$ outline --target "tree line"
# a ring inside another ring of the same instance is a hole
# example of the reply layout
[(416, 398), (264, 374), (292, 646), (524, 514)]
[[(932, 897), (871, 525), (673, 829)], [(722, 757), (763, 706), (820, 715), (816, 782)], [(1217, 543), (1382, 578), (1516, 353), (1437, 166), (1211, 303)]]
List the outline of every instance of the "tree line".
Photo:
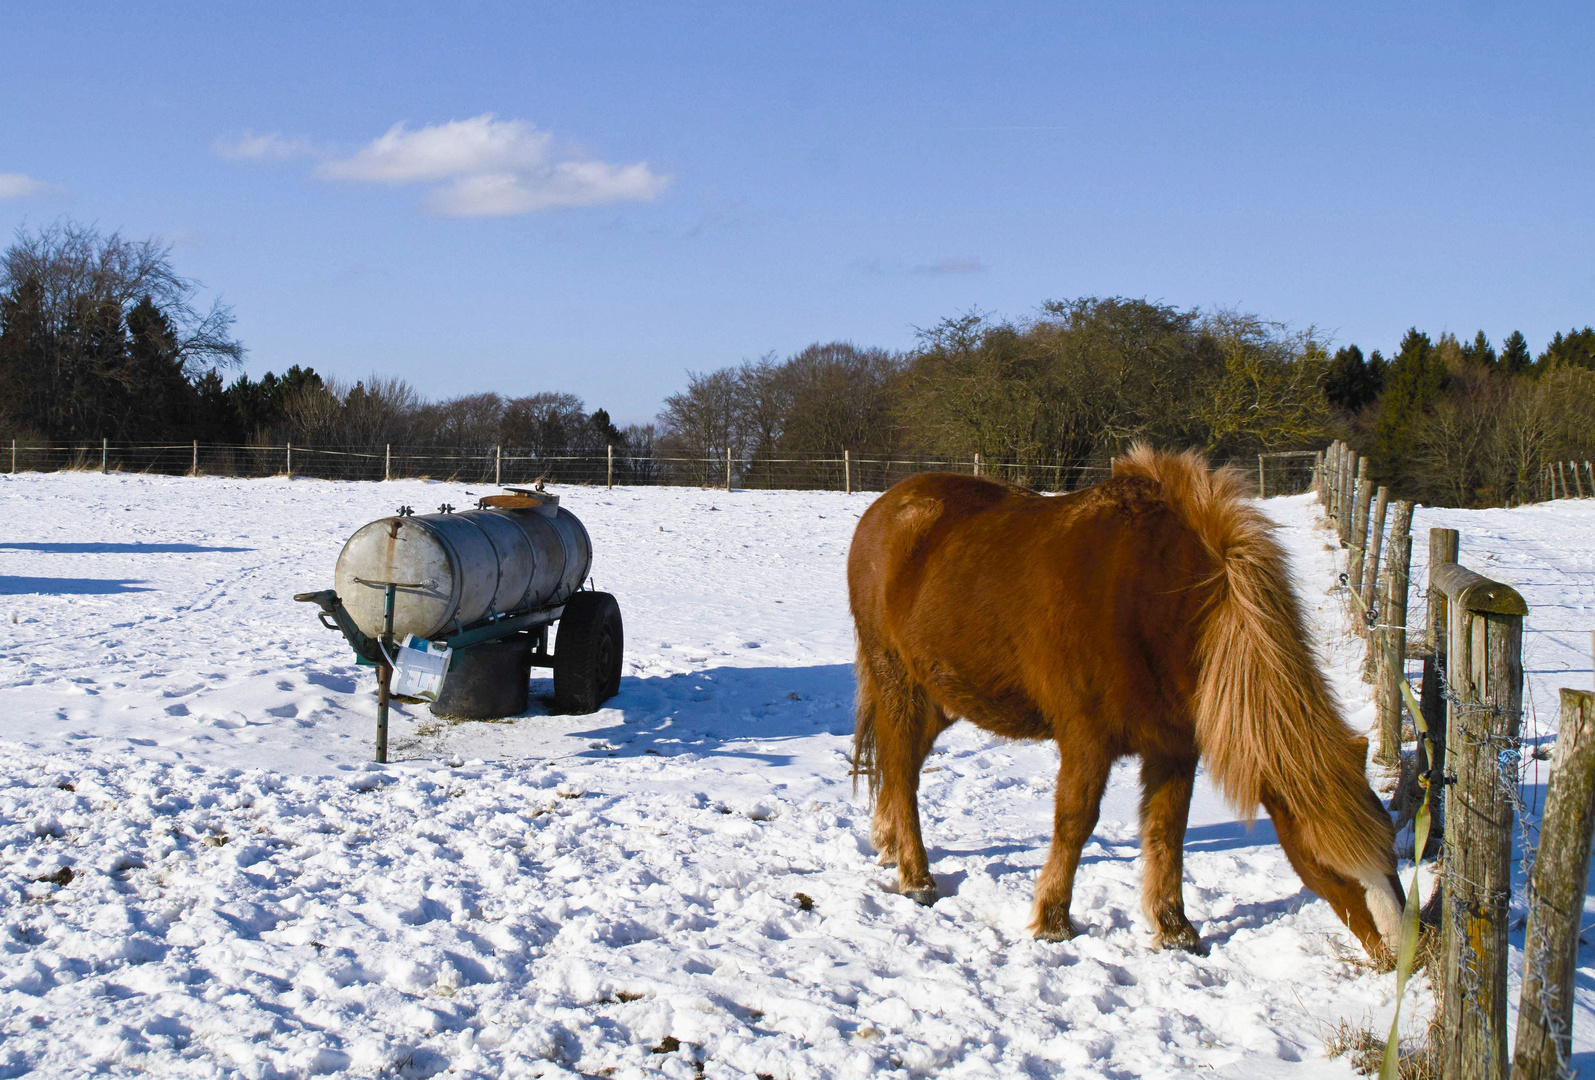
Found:
[(1536, 358), (1516, 330), (1496, 349), (1482, 330), (1465, 344), (1452, 334), (1408, 331), (1391, 359), (1349, 344), (1330, 353), (1319, 335), (1239, 312), (1186, 310), (1141, 299), (1083, 298), (1045, 303), (1035, 317), (1018, 322), (965, 313), (918, 332), (915, 348), (900, 354), (839, 343), (812, 346), (782, 361), (769, 357), (708, 373), (689, 373), (687, 388), (668, 398), (658, 421), (661, 447), (713, 459), (729, 453), (741, 460), (858, 454), (1005, 463), (1004, 474), (1033, 483), (1103, 468), (1134, 441), (1201, 450), (1213, 460), (1248, 460), (1261, 453), (1320, 449), (1333, 438), (1345, 439), (1369, 460), (1372, 476), (1401, 496), (1435, 506), (1511, 505), (1539, 498), (1541, 466), (1551, 461), (1595, 459), (1595, 327), (1557, 334)]
[(218, 302), (202, 312), (194, 304), (199, 285), (174, 271), (169, 247), (68, 222), (19, 233), (0, 260), (0, 435), (32, 444), (98, 442), (199, 442), (240, 446), (305, 445), (364, 450), (387, 443), (423, 448), (514, 446), (540, 456), (604, 454), (611, 444), (652, 450), (651, 428), (618, 430), (602, 408), (588, 412), (580, 397), (555, 391), (511, 398), (488, 392), (428, 402), (403, 380), (378, 376), (348, 384), (296, 365), (253, 381), (245, 372), (231, 375), (246, 351), (232, 335), (233, 312)]
[(777, 474), (783, 484), (804, 484), (803, 462), (842, 456), (969, 462), (978, 454), (1017, 479), (1052, 484), (1102, 467), (1134, 441), (1201, 450), (1213, 459), (1248, 459), (1259, 453), (1315, 449), (1343, 437), (1368, 458), (1373, 475), (1403, 496), (1433, 504), (1492, 505), (1534, 499), (1543, 462), (1595, 455), (1595, 328), (1557, 334), (1537, 358), (1515, 331), (1497, 349), (1482, 332), (1468, 342), (1410, 331), (1389, 359), (1348, 344), (1331, 353), (1319, 334), (1237, 311), (1180, 308), (1143, 299), (1088, 297), (1046, 302), (1028, 319), (1006, 319), (971, 310), (922, 329), (905, 352), (834, 341), (688, 375), (653, 423), (622, 428), (572, 394), (549, 392), (514, 398), (486, 392), (431, 402), (400, 379), (376, 376), (348, 384), (299, 366), (255, 380), (234, 371), (245, 354), (226, 306), (195, 307), (198, 284), (175, 273), (168, 248), (65, 222), (18, 235), (0, 261), (0, 436), (47, 442), (192, 440), (233, 445), (305, 445), (366, 451), (385, 445), (448, 450), (502, 446), (541, 457), (602, 457), (613, 447), (630, 461), (696, 462), (706, 483), (720, 479), (727, 454), (753, 479), (762, 463), (793, 462)]
[(1369, 459), (1371, 476), (1406, 497), (1431, 505), (1466, 506), (1512, 505), (1540, 498), (1540, 469), (1550, 461), (1595, 459), (1595, 329), (1589, 327), (1566, 334), (1557, 333), (1538, 357), (1532, 357), (1522, 333), (1513, 331), (1497, 350), (1482, 331), (1465, 343), (1449, 332), (1435, 338), (1411, 328), (1388, 361), (1378, 350), (1365, 357), (1355, 345), (1336, 350), (1324, 382), (1325, 394), (1335, 410), (1336, 433)]

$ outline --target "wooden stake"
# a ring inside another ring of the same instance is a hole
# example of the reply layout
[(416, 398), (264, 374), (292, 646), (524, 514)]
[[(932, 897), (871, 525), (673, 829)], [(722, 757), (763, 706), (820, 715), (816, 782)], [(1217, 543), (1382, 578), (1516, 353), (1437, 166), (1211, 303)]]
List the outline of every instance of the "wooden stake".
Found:
[(1451, 563), (1439, 568), (1434, 579), (1447, 594), (1447, 681), (1449, 688), (1447, 755), (1456, 780), (1449, 796), (1445, 824), (1442, 994), (1441, 1031), (1442, 1076), (1459, 1080), (1505, 1080), (1507, 1073), (1507, 940), (1511, 877), (1511, 846), (1518, 768), (1523, 676), (1521, 653), (1523, 619), (1528, 609), (1516, 591)]
[(502, 448), (500, 444), (495, 447), (495, 477), (494, 482), (495, 486), (501, 486)]
[(1432, 812), (1438, 822), (1444, 800), (1445, 776), (1446, 707), (1439, 673), (1446, 668), (1448, 620), (1446, 595), (1435, 578), (1439, 568), (1459, 561), (1459, 532), (1453, 529), (1431, 528), (1429, 550), (1429, 579), (1427, 590), (1428, 621), (1425, 632), (1426, 655), (1423, 662), (1420, 703), (1432, 746), (1419, 743), (1419, 768), (1430, 776), (1429, 798)]
[(1264, 458), (1262, 454), (1258, 454), (1258, 463), (1259, 497), (1261, 499), (1266, 498), (1266, 488)]
[(850, 451), (844, 448), (844, 493), (850, 495), (852, 490)]
[(613, 444), (609, 442), (606, 446), (607, 460), (606, 483), (607, 489), (612, 490), (613, 486), (614, 457), (613, 452)]
[(286, 446), (285, 473), (291, 480), (292, 474), (292, 452), (291, 441), (287, 441)]
[(391, 444), (385, 444), (384, 473), (384, 481), (391, 481)]
[(1368, 553), (1363, 569), (1363, 597), (1365, 606), (1373, 608), (1379, 576), (1389, 491), (1387, 486), (1382, 485), (1377, 488), (1368, 543)]
[(1576, 494), (1578, 498), (1583, 499), (1585, 496), (1584, 487), (1578, 464), (1575, 460), (1569, 464), (1575, 483)]
[[(1359, 461), (1352, 512), (1350, 557), (1348, 571), (1348, 587), (1360, 596), (1362, 591), (1366, 550), (1368, 541), (1369, 513), (1372, 494), (1368, 473), (1368, 461), (1364, 458)], [(1367, 633), (1365, 624), (1362, 632)]]
[(1378, 613), (1379, 635), (1377, 642), (1383, 654), (1380, 700), (1380, 744), (1376, 761), (1387, 766), (1400, 763), (1402, 702), (1399, 680), (1404, 678), (1406, 645), (1406, 618), (1411, 549), (1410, 527), (1414, 505), (1410, 501), (1397, 500), (1392, 518), (1384, 591), (1385, 595), (1384, 609)]
[(725, 488), (728, 492), (732, 490), (732, 451), (730, 446), (728, 445), (726, 453)]
[(1342, 546), (1347, 547), (1351, 546), (1352, 532), (1353, 504), (1355, 496), (1355, 479), (1359, 465), (1359, 457), (1355, 451), (1347, 450), (1343, 458), (1341, 508), (1338, 520), (1338, 531)]
[(108, 439), (102, 436), (102, 474), (108, 473)]
[(197, 477), (198, 473), (198, 442), (194, 439), (192, 449), (192, 463), (190, 475)]
[(1590, 865), (1595, 799), (1595, 692), (1561, 689), (1561, 717), (1530, 888), (1519, 1014), (1514, 1053), (1513, 1080), (1546, 1080), (1568, 1076), (1579, 932)]

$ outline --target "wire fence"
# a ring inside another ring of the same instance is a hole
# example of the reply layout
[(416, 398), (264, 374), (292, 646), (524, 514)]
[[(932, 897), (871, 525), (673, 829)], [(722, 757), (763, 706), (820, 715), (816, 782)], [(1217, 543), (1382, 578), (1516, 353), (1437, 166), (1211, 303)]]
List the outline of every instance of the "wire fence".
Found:
[[(825, 457), (742, 455), (695, 456), (663, 451), (636, 453), (620, 446), (599, 455), (538, 455), (522, 449), (495, 446), (446, 449), (389, 445), (358, 447), (341, 446), (113, 443), (47, 444), (18, 442), (0, 448), (0, 472), (94, 471), (164, 475), (200, 475), (251, 478), (282, 476), (365, 481), (428, 479), (477, 484), (521, 485), (539, 482), (579, 485), (643, 485), (851, 491), (882, 491), (908, 476), (934, 470), (995, 477), (1043, 491), (1066, 492), (1097, 484), (1112, 474), (1107, 463), (1066, 463), (944, 458), (863, 451)], [(1265, 482), (1267, 495), (1300, 494), (1312, 487), (1313, 457), (1292, 452), (1228, 461), (1257, 482)]]

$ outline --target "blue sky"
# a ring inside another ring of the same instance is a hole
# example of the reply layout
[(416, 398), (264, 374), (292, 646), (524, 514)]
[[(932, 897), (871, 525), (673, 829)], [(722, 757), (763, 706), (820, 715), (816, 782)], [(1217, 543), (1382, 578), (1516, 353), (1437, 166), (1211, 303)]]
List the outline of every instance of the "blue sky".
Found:
[(1556, 331), (1595, 321), (1593, 6), (1543, 4), (1269, 4), (746, 5), (346, 5), (42, 5), (0, 13), (0, 232), (67, 217), (171, 242), (177, 267), (234, 306), (252, 374), (300, 363), (350, 380), (374, 371), (405, 377), (427, 395), (567, 389), (625, 421), (647, 420), (686, 374), (834, 338), (904, 349), (918, 327), (972, 308), (1023, 318), (1048, 299), (1090, 295), (1143, 296), (1182, 306), (1231, 306), (1387, 351), (1408, 326), (1501, 338), (1521, 328), (1536, 350)]

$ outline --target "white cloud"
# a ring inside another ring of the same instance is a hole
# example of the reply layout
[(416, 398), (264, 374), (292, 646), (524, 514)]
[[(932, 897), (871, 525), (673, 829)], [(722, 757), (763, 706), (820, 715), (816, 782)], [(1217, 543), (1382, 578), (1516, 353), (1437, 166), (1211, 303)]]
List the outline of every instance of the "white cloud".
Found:
[(491, 113), (466, 120), (450, 122), (409, 131), (401, 121), (350, 158), (325, 162), (316, 171), (324, 177), (395, 185), (457, 176), (516, 172), (546, 165), (551, 136), (521, 121), (495, 121)]
[(52, 185), (19, 173), (0, 173), (0, 199), (23, 198), (51, 193), (58, 190)]
[(235, 139), (217, 139), (212, 148), (218, 156), (231, 160), (286, 160), (313, 154), (313, 148), (306, 140), (289, 138), (276, 134), (255, 135), (248, 132)]
[(446, 216), (475, 217), (509, 216), (559, 208), (596, 206), (614, 203), (651, 200), (665, 187), (665, 178), (653, 174), (643, 162), (620, 167), (598, 161), (566, 161), (520, 174), (498, 173), (462, 176), (446, 187), (433, 191), (426, 202), (431, 210)]
[(431, 191), (424, 202), (431, 211), (447, 216), (470, 217), (510, 216), (552, 209), (651, 200), (665, 188), (669, 178), (654, 173), (646, 163), (620, 165), (556, 153), (551, 136), (522, 121), (498, 121), (489, 113), (478, 117), (410, 130), (400, 123), (350, 157), (325, 161), (315, 169), (318, 177), (395, 186), (421, 182), (452, 181)]

